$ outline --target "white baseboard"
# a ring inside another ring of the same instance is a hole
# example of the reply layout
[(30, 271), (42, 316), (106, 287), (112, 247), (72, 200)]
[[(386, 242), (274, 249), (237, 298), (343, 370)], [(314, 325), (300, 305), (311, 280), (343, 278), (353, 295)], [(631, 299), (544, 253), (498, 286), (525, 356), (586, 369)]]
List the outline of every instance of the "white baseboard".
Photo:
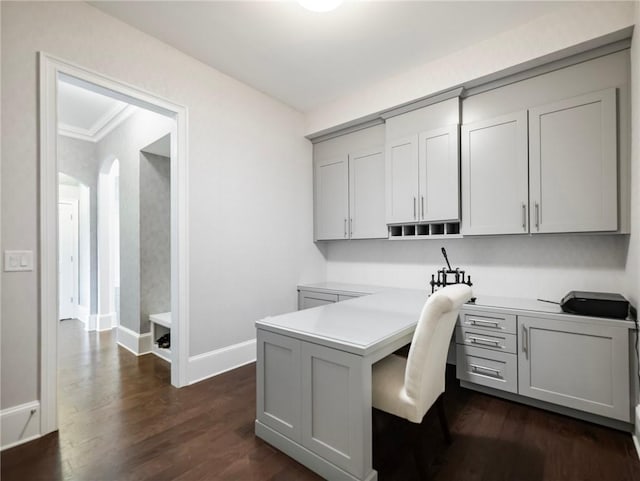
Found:
[(0, 411), (0, 449), (3, 450), (16, 446), (40, 437), (40, 404), (38, 400), (32, 402), (20, 405)]
[(77, 306), (76, 304), (76, 318), (83, 322), (85, 325), (85, 330), (89, 323), (90, 311), (89, 307), (78, 304)]
[(192, 384), (217, 375), (252, 362), (256, 361), (256, 339), (247, 341), (202, 354), (190, 357), (188, 363), (188, 384)]
[(635, 431), (632, 437), (639, 459), (640, 457), (640, 404), (637, 404), (635, 411)]
[(96, 327), (98, 331), (104, 331), (109, 330), (113, 328), (116, 322), (116, 312), (111, 312), (113, 313), (101, 314), (97, 316), (97, 325)]
[(120, 346), (128, 350), (137, 356), (147, 354), (151, 352), (151, 333), (140, 334), (121, 325), (117, 329), (117, 341)]

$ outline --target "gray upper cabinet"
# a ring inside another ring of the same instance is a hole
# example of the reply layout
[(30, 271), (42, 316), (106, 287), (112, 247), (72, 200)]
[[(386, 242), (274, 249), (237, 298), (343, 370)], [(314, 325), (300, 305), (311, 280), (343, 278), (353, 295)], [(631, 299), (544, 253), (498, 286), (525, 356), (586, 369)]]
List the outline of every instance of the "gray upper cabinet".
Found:
[(384, 148), (381, 146), (376, 148), (349, 154), (349, 237), (352, 239), (383, 238), (387, 237), (387, 227), (385, 221), (385, 199), (384, 195), (385, 179)]
[(388, 224), (428, 222), (458, 221), (460, 217), (459, 198), (460, 194), (459, 179), (459, 126), (460, 102), (457, 97), (388, 118), (386, 122), (386, 220)]
[(349, 214), (348, 209), (348, 157), (345, 156), (322, 160), (315, 163), (314, 173), (315, 191), (315, 213), (316, 239), (321, 240), (343, 239), (347, 237), (347, 226)]
[(435, 221), (456, 220), (460, 219), (459, 194), (459, 125), (455, 125), (419, 134), (419, 148), (418, 152), (419, 164), (419, 206), (419, 221)]
[(617, 231), (618, 225), (616, 88), (612, 88), (529, 109), (529, 139), (530, 207), (531, 229), (533, 233), (604, 231)]
[(516, 234), (528, 232), (528, 179), (527, 112), (521, 111), (487, 120), (462, 125), (462, 173), (462, 233), (469, 235), (496, 234)]
[(418, 177), (419, 173), (418, 150), (418, 134), (387, 142), (386, 181), (386, 220), (388, 224), (397, 223), (414, 222), (418, 220), (417, 206), (418, 198)]
[(384, 126), (379, 125), (314, 144), (314, 204), (315, 240), (380, 238), (387, 238), (387, 229), (385, 221), (385, 199)]

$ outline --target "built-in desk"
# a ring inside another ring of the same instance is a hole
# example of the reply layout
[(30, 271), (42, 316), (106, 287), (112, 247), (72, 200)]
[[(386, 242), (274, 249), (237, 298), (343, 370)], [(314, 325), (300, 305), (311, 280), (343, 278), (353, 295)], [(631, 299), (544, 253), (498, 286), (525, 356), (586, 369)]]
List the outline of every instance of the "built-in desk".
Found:
[(257, 321), (257, 417), (255, 428), (257, 435), (324, 477), (333, 480), (376, 480), (378, 475), (372, 467), (371, 398), (371, 365), (410, 342), (421, 310), (427, 298), (426, 290), (390, 289), (370, 295)]
[[(371, 294), (257, 321), (257, 417), (254, 430), (258, 436), (327, 479), (334, 480), (376, 480), (378, 475), (372, 467), (371, 398), (371, 368), (373, 364), (411, 341), (419, 315), (428, 295), (427, 290), (381, 289)], [(463, 386), (626, 430), (631, 428), (632, 377), (638, 369), (630, 355), (634, 322), (626, 320), (613, 320), (565, 314), (557, 306), (539, 301), (479, 296), (475, 303), (462, 306), (456, 329), (458, 375)]]

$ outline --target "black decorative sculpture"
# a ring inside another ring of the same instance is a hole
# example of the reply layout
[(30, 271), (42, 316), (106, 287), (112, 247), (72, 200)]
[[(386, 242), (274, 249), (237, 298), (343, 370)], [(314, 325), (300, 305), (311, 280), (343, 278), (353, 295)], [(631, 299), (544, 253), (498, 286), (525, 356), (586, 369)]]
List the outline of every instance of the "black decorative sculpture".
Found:
[(435, 274), (433, 274), (430, 282), (432, 294), (440, 288), (448, 285), (459, 284), (467, 284), (468, 286), (472, 286), (471, 277), (466, 275), (464, 270), (457, 268), (454, 270), (450, 265), (446, 251), (442, 246), (441, 251), (448, 266), (437, 271), (437, 280)]

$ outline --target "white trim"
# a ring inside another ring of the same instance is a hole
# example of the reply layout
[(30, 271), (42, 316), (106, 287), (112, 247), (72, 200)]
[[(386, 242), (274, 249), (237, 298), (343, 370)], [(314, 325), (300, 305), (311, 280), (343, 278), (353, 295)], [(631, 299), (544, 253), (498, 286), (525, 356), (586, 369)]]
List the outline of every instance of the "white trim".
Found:
[(39, 51), (39, 83), (40, 187), (39, 193), (40, 225), (39, 251), (40, 269), (40, 373), (41, 434), (47, 434), (57, 429), (57, 349), (58, 335), (57, 222), (58, 199), (57, 136), (57, 80), (60, 75), (65, 76), (65, 80), (87, 87), (115, 98), (175, 118), (175, 124), (172, 134), (171, 183), (171, 258), (172, 290), (171, 309), (173, 317), (172, 341), (175, 348), (171, 368), (171, 382), (175, 387), (187, 386), (188, 344), (189, 334), (188, 285), (189, 274), (188, 163), (188, 112), (186, 107), (171, 102), (136, 87), (78, 66)]
[(640, 404), (637, 404), (635, 410), (635, 433), (632, 434), (632, 437), (637, 454), (640, 460)]
[(256, 338), (248, 341), (243, 342), (216, 350), (190, 357), (188, 366), (189, 380), (189, 384), (195, 383), (250, 363), (256, 361)]
[(88, 129), (62, 123), (58, 123), (58, 131), (59, 135), (95, 143), (99, 142), (108, 134), (137, 111), (137, 107), (130, 105), (118, 105), (111, 109), (107, 112)]
[(90, 314), (90, 308), (86, 306), (77, 303), (76, 308), (76, 318), (83, 322), (85, 325), (85, 329), (88, 330)]
[(137, 356), (145, 355), (151, 352), (151, 333), (140, 334), (121, 325), (117, 329), (117, 343), (121, 346)]
[[(77, 195), (76, 198), (69, 197), (65, 194), (61, 194), (59, 189), (59, 197), (58, 204), (70, 204), (72, 209), (73, 238), (72, 243), (72, 249), (74, 262), (73, 275), (72, 311), (74, 316), (77, 316), (79, 304), (79, 292), (80, 288), (79, 283), (80, 276), (79, 267), (79, 224), (79, 186), (74, 186)], [(58, 223), (60, 222), (58, 216)], [(60, 185), (58, 187), (60, 190)]]
[(632, 438), (634, 445), (636, 449), (636, 453), (637, 453), (639, 460), (640, 458), (640, 443), (637, 436), (634, 434), (632, 434)]
[(116, 312), (112, 312), (110, 313), (97, 315), (97, 320), (96, 331), (106, 331), (112, 329), (116, 320)]
[(0, 411), (0, 449), (3, 450), (28, 442), (41, 436), (40, 431), (40, 405), (39, 401), (34, 401)]

